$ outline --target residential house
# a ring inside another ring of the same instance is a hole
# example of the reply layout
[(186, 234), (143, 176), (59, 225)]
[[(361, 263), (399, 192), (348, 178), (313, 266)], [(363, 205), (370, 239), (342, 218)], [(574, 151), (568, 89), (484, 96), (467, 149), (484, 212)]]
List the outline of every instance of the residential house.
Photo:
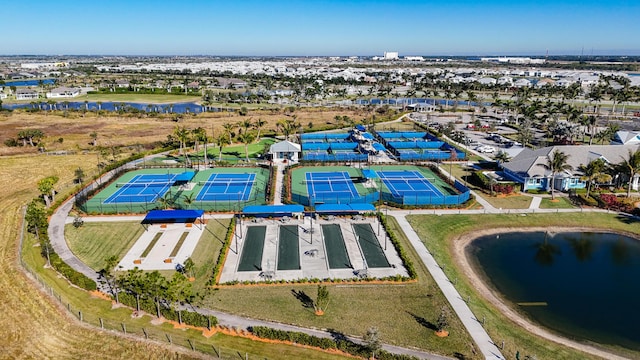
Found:
[(54, 89), (53, 89), (46, 93), (46, 97), (49, 98), (72, 98), (80, 95), (80, 88), (59, 87)]
[[(581, 189), (586, 187), (586, 182), (580, 179), (583, 175), (578, 168), (582, 165), (586, 165), (596, 159), (601, 158), (607, 163), (614, 164), (619, 163), (628, 157), (629, 150), (633, 152), (640, 148), (640, 144), (633, 145), (603, 145), (573, 146), (569, 145), (544, 147), (536, 150), (525, 149), (508, 162), (501, 164), (505, 176), (523, 185), (521, 191), (538, 190), (550, 190), (552, 185), (556, 190), (566, 191), (573, 189)], [(573, 169), (556, 174), (554, 183), (552, 184), (552, 172), (544, 166), (555, 151), (559, 151), (568, 155), (567, 162)], [(638, 190), (638, 176), (636, 175), (631, 183), (634, 190)], [(620, 175), (621, 179), (625, 177), (624, 173)]]
[(635, 145), (640, 144), (640, 131), (618, 131), (614, 136), (613, 140), (609, 143), (612, 145)]
[(37, 91), (30, 89), (18, 89), (16, 92), (16, 100), (29, 100), (38, 99), (39, 95)]

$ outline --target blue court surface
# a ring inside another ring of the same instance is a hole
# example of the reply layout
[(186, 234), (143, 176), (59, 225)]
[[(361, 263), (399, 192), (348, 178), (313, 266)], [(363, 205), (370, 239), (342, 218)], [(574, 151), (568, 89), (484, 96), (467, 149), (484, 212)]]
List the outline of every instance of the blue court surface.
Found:
[(408, 196), (420, 196), (443, 197), (445, 196), (426, 178), (418, 171), (376, 171), (377, 174), (389, 190), (393, 196), (401, 197)]
[(151, 203), (164, 196), (171, 186), (175, 183), (175, 178), (180, 174), (141, 174), (134, 177), (126, 183), (116, 184), (118, 190), (106, 199), (103, 203), (106, 204), (129, 203)]
[(196, 201), (244, 201), (249, 200), (255, 179), (256, 173), (241, 174), (215, 173), (210, 175), (208, 180), (198, 184), (203, 186), (196, 197)]
[(324, 199), (335, 199), (344, 201), (360, 197), (352, 181), (348, 172), (307, 172), (305, 176), (308, 194), (311, 199), (315, 199), (320, 202)]

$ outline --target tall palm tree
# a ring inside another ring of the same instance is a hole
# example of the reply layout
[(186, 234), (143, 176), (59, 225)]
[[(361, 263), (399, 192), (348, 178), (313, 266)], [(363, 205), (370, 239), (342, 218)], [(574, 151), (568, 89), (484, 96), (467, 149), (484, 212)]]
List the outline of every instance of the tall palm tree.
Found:
[(574, 169), (568, 162), (569, 155), (568, 155), (561, 151), (555, 150), (553, 153), (548, 155), (546, 163), (542, 164), (547, 170), (551, 171), (552, 176), (551, 179), (551, 190), (552, 200), (556, 199), (555, 198), (555, 179), (557, 174), (563, 171)]
[(626, 170), (629, 177), (627, 192), (627, 197), (630, 198), (631, 189), (633, 181), (634, 176), (640, 171), (640, 148), (633, 153), (630, 149), (628, 152), (628, 157), (622, 161), (619, 165)]
[(174, 134), (179, 143), (180, 148), (179, 149), (179, 154), (183, 155), (186, 143), (189, 139), (190, 131), (183, 126), (176, 126), (174, 130)]
[(248, 147), (249, 144), (255, 139), (255, 135), (252, 133), (244, 132), (238, 136), (239, 140), (244, 144), (246, 161), (249, 162)]
[(216, 139), (217, 146), (219, 147), (219, 157), (218, 161), (222, 161), (222, 150), (225, 145), (227, 145), (231, 144), (231, 141), (229, 136), (228, 133), (221, 133)]
[(261, 129), (266, 125), (266, 121), (261, 119), (262, 118), (258, 118), (254, 123), (253, 125), (257, 130), (257, 140), (260, 141), (260, 139)]
[(586, 197), (588, 198), (590, 193), (591, 187), (594, 182), (602, 183), (610, 181), (612, 177), (609, 174), (605, 173), (606, 165), (605, 161), (601, 158), (599, 158), (589, 162), (587, 165), (582, 165), (577, 169), (583, 173), (582, 180), (587, 182), (587, 188)]

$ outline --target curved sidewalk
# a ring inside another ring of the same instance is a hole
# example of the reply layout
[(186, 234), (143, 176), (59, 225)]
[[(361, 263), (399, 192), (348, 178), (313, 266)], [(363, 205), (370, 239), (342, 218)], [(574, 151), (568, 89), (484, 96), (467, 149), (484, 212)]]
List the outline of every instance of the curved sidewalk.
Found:
[(455, 312), (477, 345), (478, 349), (485, 359), (505, 359), (500, 350), (492, 340), (487, 333), (461, 296), (447, 277), (406, 219), (405, 214), (393, 212), (396, 214), (390, 214), (395, 218), (423, 262)]

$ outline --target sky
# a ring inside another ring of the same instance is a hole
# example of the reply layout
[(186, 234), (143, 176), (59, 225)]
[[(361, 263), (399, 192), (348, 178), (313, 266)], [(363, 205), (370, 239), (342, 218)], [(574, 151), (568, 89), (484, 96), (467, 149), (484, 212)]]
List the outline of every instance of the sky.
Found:
[(0, 9), (0, 26), (4, 30), (0, 36), (0, 55), (202, 55), (239, 56), (358, 56), (381, 55), (385, 51), (397, 51), (402, 55), (446, 56), (468, 55), (572, 55), (640, 55), (640, 0), (420, 0), (326, 0), (322, 1), (256, 0), (86, 0), (3, 0)]

